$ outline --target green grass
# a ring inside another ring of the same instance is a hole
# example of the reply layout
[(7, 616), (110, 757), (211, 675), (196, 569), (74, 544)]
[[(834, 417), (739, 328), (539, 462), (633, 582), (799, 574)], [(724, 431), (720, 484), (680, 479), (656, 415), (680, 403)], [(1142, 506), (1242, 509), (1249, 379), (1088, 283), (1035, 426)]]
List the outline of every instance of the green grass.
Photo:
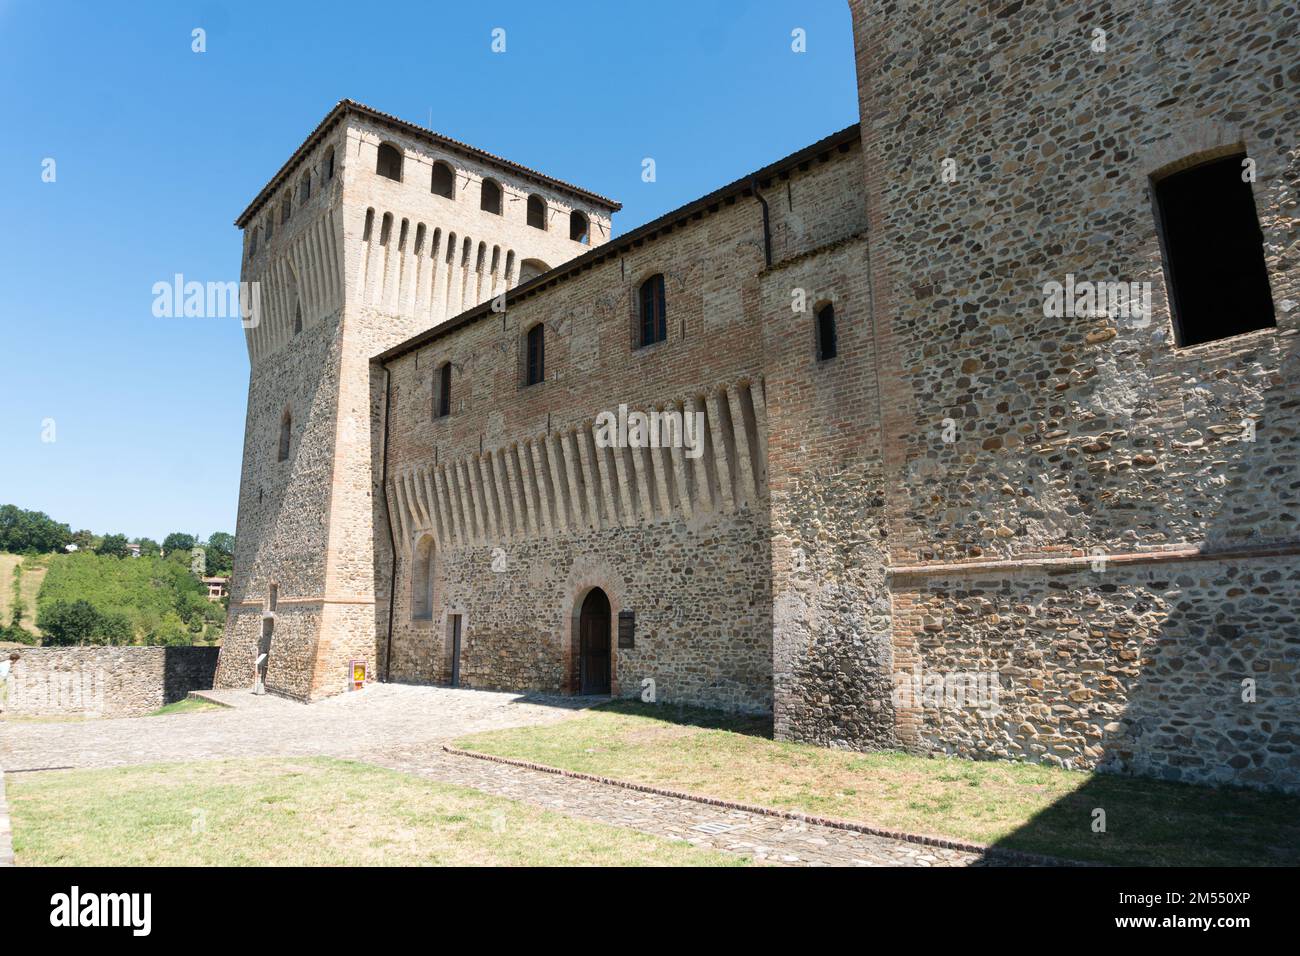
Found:
[(17, 864), (33, 866), (350, 865), (743, 865), (747, 860), (626, 829), (571, 818), (530, 805), (365, 764), (319, 758), (167, 764), (106, 770), (57, 771), (9, 776), (6, 781)]
[[(769, 721), (674, 706), (615, 700), (562, 723), (481, 733), (456, 742), (466, 749), (741, 802), (858, 821), (890, 829), (952, 837), (1066, 858), (1130, 865), (1300, 865), (1300, 798), (1238, 789), (1217, 789), (1105, 774), (1090, 774), (1022, 763), (920, 757), (896, 752), (855, 753), (771, 740)], [(1106, 833), (1092, 832), (1093, 810), (1106, 810)]]
[(224, 709), (220, 705), (204, 700), (193, 698), (186, 698), (166, 705), (147, 715), (153, 717), (187, 713), (207, 711), (217, 709)]

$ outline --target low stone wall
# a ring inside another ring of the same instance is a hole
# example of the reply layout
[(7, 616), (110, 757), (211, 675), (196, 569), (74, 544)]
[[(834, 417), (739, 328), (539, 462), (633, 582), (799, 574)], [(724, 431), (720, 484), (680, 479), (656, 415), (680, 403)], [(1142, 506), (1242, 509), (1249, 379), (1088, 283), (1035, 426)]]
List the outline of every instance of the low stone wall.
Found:
[(2, 707), (7, 714), (30, 716), (70, 716), (121, 717), (146, 715), (169, 703), (185, 698), (190, 691), (212, 689), (219, 651), (218, 647), (124, 647), (33, 648), (20, 651), (21, 657), (9, 679), (7, 701)]

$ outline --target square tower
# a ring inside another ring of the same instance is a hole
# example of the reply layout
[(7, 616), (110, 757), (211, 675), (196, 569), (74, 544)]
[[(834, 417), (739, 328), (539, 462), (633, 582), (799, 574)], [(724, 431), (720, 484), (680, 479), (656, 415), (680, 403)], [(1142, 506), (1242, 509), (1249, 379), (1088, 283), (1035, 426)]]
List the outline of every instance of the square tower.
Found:
[(251, 368), (231, 598), (216, 686), (252, 686), (259, 657), (267, 690), (296, 699), (313, 700), (345, 689), (353, 659), (376, 665), (376, 575), (382, 588), (385, 569), (376, 565), (375, 533), (386, 534), (379, 472), (385, 417), (385, 383), (370, 358), (608, 240), (618, 203), (346, 99), (333, 108), (235, 222), (245, 235), (242, 275), (257, 313), (245, 332)]

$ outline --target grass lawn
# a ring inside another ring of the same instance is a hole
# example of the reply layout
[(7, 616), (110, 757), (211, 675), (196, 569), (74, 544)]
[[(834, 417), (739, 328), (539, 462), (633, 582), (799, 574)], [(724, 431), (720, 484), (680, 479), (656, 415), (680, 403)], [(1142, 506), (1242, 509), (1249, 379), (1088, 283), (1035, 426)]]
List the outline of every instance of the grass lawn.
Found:
[[(485, 732), (456, 741), (461, 748), (752, 804), (862, 822), (886, 828), (953, 837), (1066, 858), (1132, 865), (1300, 865), (1300, 798), (1236, 789), (1224, 790), (1103, 774), (1087, 774), (1028, 764), (921, 757), (892, 752), (863, 754), (771, 740), (769, 720), (673, 706), (616, 700), (558, 724)], [(1093, 809), (1106, 810), (1106, 833), (1092, 832)]]
[(224, 709), (218, 704), (195, 698), (185, 698), (162, 707), (148, 715), (152, 717), (195, 712), (199, 712), (217, 709)]
[(10, 775), (6, 781), (17, 864), (31, 866), (326, 865), (740, 865), (745, 859), (621, 828), (579, 820), (503, 798), (360, 763), (319, 758), (228, 761)]

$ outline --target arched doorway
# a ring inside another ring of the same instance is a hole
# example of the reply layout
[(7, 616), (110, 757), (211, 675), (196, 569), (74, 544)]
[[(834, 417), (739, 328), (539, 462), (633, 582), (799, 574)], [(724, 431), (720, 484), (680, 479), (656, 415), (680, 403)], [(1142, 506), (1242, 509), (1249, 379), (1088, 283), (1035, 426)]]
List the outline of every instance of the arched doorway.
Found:
[(583, 602), (579, 618), (579, 692), (584, 695), (608, 695), (611, 689), (611, 609), (608, 597), (601, 588), (593, 588)]

